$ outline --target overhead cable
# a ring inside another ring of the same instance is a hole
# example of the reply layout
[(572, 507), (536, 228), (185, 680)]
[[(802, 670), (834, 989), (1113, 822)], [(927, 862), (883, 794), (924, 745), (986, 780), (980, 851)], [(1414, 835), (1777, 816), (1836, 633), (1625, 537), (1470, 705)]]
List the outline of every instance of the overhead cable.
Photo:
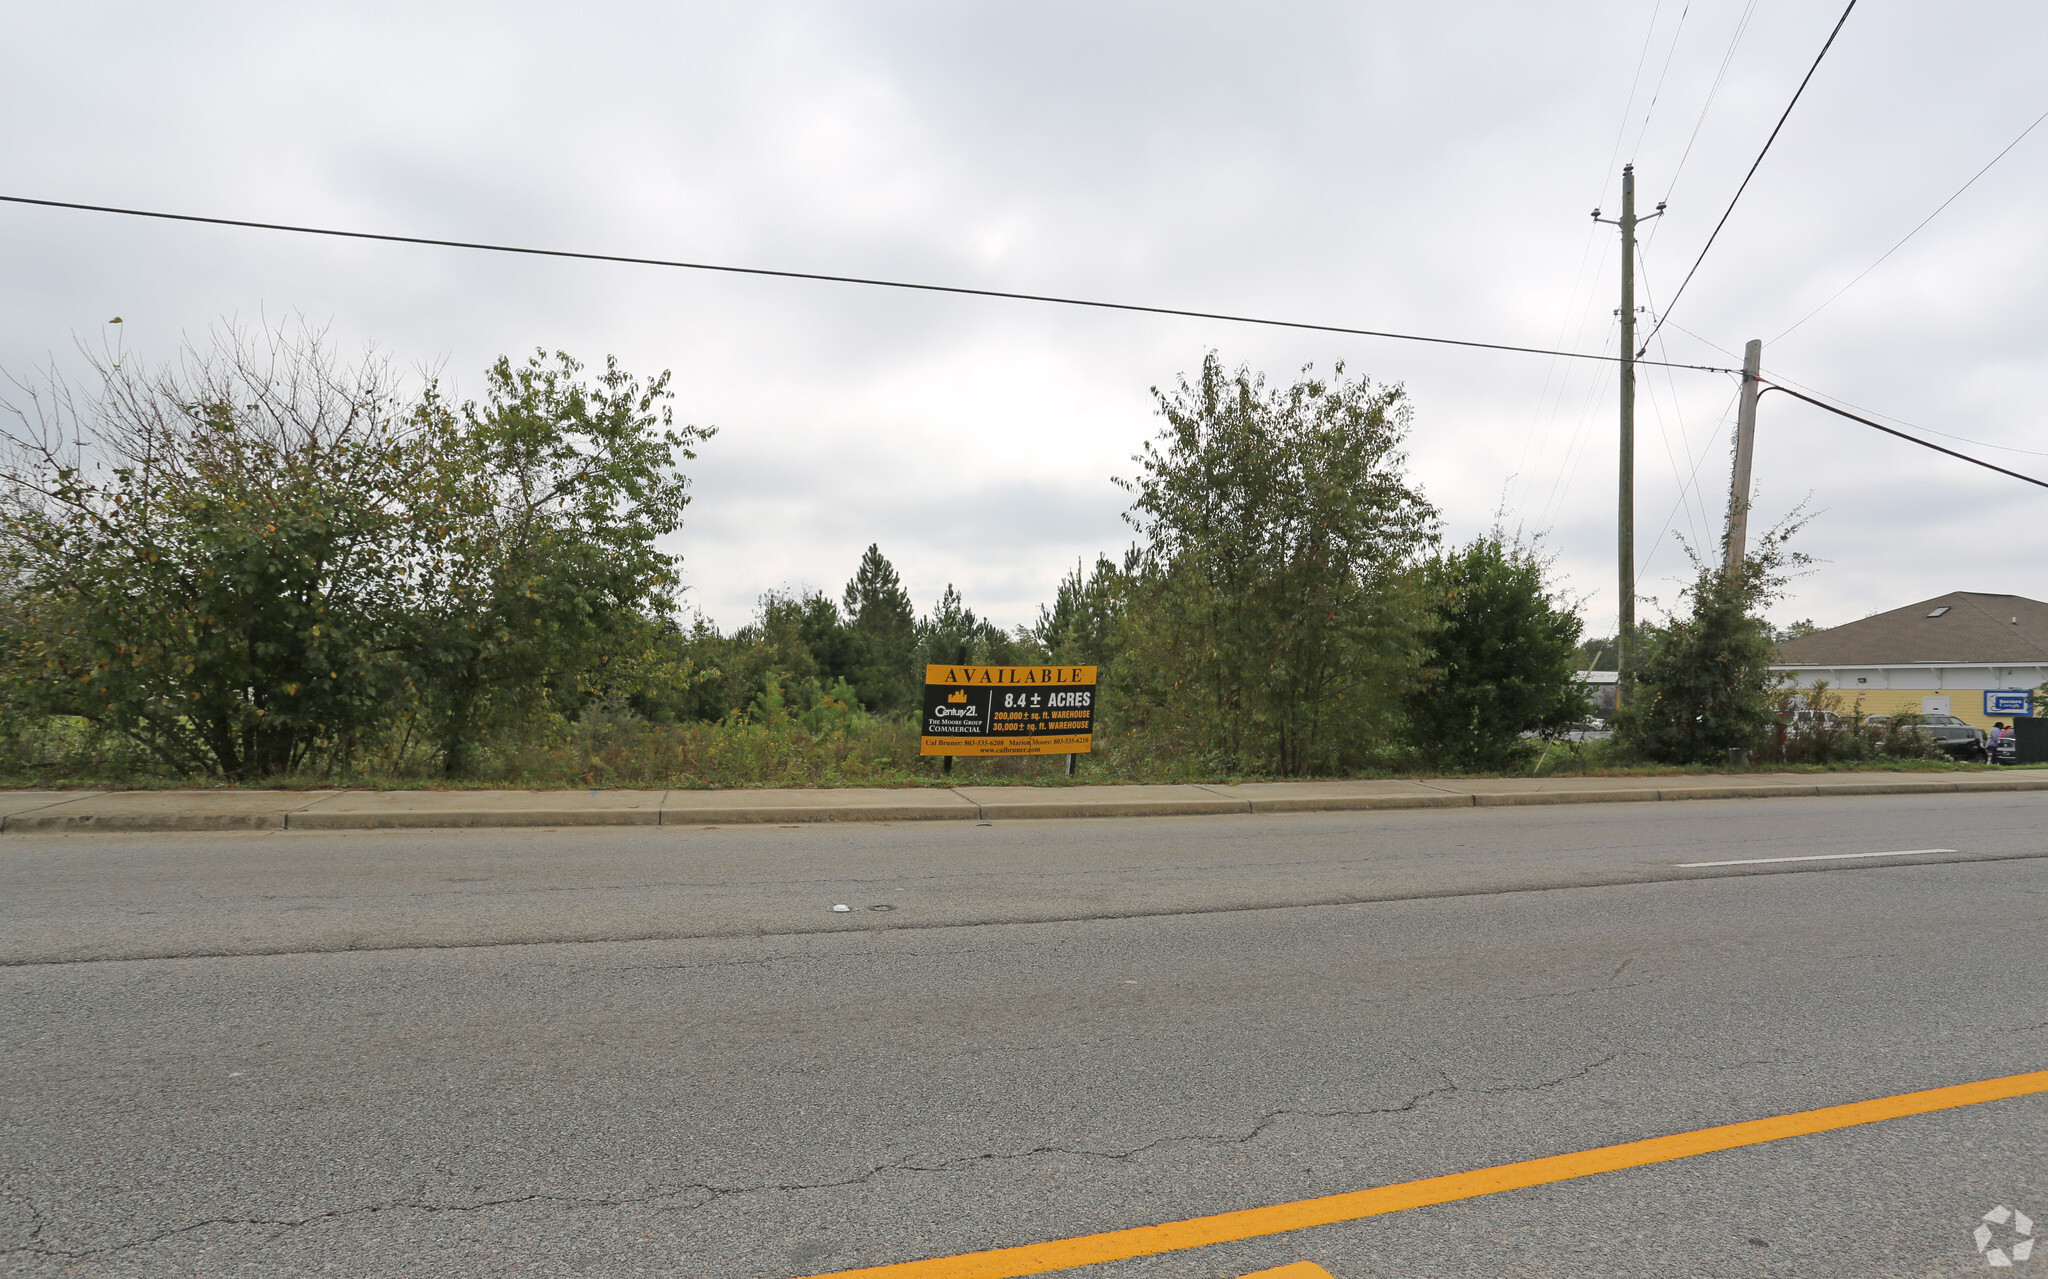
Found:
[[(478, 242), (264, 222), (4, 195), (0, 202), (180, 222), (435, 247), (822, 282), (1029, 302), (1217, 321), (1488, 350), (1617, 363), (1621, 357), (1490, 342), (1140, 304), (845, 275)], [(1716, 373), (1738, 373), (1738, 369), (1678, 363), (1669, 367)], [(1649, 365), (1663, 367), (1660, 361), (1637, 361)]]
[(1776, 383), (1767, 383), (1759, 394), (1778, 391), (1837, 415), (1923, 447), (1995, 472), (2047, 489), (2048, 481), (2023, 474), (1939, 445), (1828, 404), (1821, 400)]
[(1840, 395), (1818, 390), (1769, 368), (1762, 368), (1761, 381), (1779, 384), (1818, 396), (1836, 405), (1844, 406), (1882, 419), (1898, 427), (1979, 447), (2040, 457), (2048, 457), (2048, 451), (2028, 449), (1964, 436), (1930, 427), (1850, 401)]
[(1803, 317), (1771, 339), (1766, 345), (1774, 345), (1808, 321), (1853, 287), (1895, 253), (1974, 184), (2048, 117), (2048, 112), (2044, 112), (1967, 181), (1881, 256)]
[(1604, 204), (1605, 184), (1614, 167), (1614, 161), (1620, 157), (1628, 120), (1632, 115), (1634, 102), (1640, 87), (1641, 75), (1653, 42), (1658, 20), (1661, 15), (1662, 0), (1654, 6), (1631, 84), (1630, 94), (1626, 102), (1608, 165), (1603, 169), (1602, 200)]
[[(1749, 184), (1817, 69), (1855, 6), (1856, 0), (1850, 1), (1781, 116), (1691, 268), (1667, 304), (1666, 313), (1674, 308)], [(1655, 336), (1656, 328), (1644, 340), (1638, 355), (1647, 350), (1650, 338)], [(1655, 327), (1662, 327), (1662, 318)]]
[[(1682, 154), (1672, 173), (1664, 198), (1667, 204), (1675, 192), (1676, 187), (1706, 119), (1721, 88), (1733, 59), (1756, 7), (1757, 0), (1749, 0), (1738, 22), (1733, 36), (1721, 62), (1715, 78), (1710, 87)], [(1662, 225), (1661, 221), (1651, 234), (1652, 240)]]
[(1667, 49), (1667, 55), (1638, 132), (1637, 142), (1631, 149), (1632, 153), (1639, 153), (1649, 124), (1659, 100), (1686, 18), (1689, 14), (1689, 1), (1683, 8), (1675, 26), (1671, 42)]

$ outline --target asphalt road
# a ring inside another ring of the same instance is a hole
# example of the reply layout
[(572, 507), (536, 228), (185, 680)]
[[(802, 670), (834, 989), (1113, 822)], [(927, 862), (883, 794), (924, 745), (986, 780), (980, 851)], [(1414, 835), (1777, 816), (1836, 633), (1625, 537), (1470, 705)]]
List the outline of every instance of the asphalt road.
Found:
[[(804, 1275), (1176, 1220), (2048, 1067), (2048, 795), (2009, 794), (938, 825), (0, 838), (1, 1251), (9, 1273), (41, 1275)], [(2048, 1223), (2048, 1096), (2036, 1095), (1076, 1272), (1087, 1276), (1230, 1275), (1310, 1259), (1337, 1275), (1956, 1275), (1986, 1270), (1970, 1232), (1999, 1203)], [(1915, 850), (1955, 852), (1698, 868), (1683, 863)]]

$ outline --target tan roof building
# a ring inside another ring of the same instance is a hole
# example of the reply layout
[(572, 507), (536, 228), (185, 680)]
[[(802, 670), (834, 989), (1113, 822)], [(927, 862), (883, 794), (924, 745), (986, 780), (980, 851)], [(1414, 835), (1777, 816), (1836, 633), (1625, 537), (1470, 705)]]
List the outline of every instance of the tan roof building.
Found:
[(1981, 726), (2022, 713), (2012, 694), (2048, 685), (2048, 603), (2014, 595), (1955, 592), (1784, 642), (1776, 669), (1801, 689), (1823, 681), (1843, 696), (1844, 708), (1880, 715), (1905, 711), (1953, 714)]

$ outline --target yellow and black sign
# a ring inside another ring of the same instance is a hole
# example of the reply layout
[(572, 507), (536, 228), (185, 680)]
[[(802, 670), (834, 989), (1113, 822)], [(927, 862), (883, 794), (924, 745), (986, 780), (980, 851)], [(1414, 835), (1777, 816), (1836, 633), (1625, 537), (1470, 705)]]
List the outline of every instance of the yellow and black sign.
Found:
[(999, 666), (927, 665), (924, 696), (921, 755), (996, 756), (1090, 753), (1097, 678), (1096, 666)]

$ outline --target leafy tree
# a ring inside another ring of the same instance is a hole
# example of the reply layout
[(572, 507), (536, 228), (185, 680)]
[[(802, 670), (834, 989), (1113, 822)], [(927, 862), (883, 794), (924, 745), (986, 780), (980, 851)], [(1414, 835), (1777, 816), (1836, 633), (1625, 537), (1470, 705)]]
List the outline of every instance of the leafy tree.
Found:
[(1783, 595), (1792, 570), (1810, 561), (1789, 548), (1789, 541), (1805, 523), (1803, 511), (1797, 511), (1764, 536), (1734, 573), (1704, 563), (1695, 555), (1696, 580), (1681, 594), (1688, 611), (1639, 631), (1642, 658), (1617, 720), (1617, 739), (1623, 747), (1647, 759), (1673, 764), (1723, 762), (1729, 751), (1759, 747), (1771, 720), (1776, 640), (1762, 612)]
[(714, 429), (674, 425), (666, 372), (642, 384), (610, 360), (593, 384), (580, 379), (583, 366), (563, 352), (549, 361), (541, 351), (520, 367), (501, 357), (487, 373), (487, 401), (433, 414), (433, 517), (414, 521), (412, 551), (419, 616), (405, 649), (447, 773), (461, 775), (484, 732), (547, 703), (566, 712), (607, 682), (608, 669), (622, 657), (650, 650), (654, 616), (672, 608), (679, 558), (656, 549), (656, 540), (680, 527), (689, 480), (675, 469)]
[(1403, 697), (1422, 671), (1424, 617), (1409, 572), (1435, 536), (1436, 511), (1406, 480), (1400, 445), (1411, 417), (1403, 391), (1361, 378), (1324, 381), (1307, 370), (1292, 386), (1271, 389), (1245, 367), (1228, 373), (1212, 351), (1197, 382), (1155, 395), (1166, 424), (1138, 458), (1143, 473), (1120, 483), (1134, 496), (1127, 518), (1145, 539), (1132, 578), (1113, 706), (1121, 706), (1131, 726), (1180, 734), (1193, 749), (1229, 768), (1293, 775), (1332, 770), (1366, 754), (1396, 726)]
[(895, 712), (911, 706), (918, 698), (923, 672), (916, 670), (918, 643), (917, 622), (912, 603), (894, 568), (874, 544), (870, 545), (846, 588), (843, 601), (846, 623), (852, 633), (847, 656), (850, 679), (862, 704), (874, 712)]
[(222, 334), (173, 366), (146, 372), (112, 352), (89, 357), (99, 387), (82, 395), (54, 375), (37, 387), (16, 383), (23, 396), (0, 446), (0, 679), (7, 714), (73, 715), (136, 742), (171, 770), (246, 779), (287, 772), (323, 755), (336, 758), (384, 715), (395, 674), (388, 649), (405, 612), (401, 546), (411, 505), (423, 479), (422, 419), (400, 395), (387, 365), (373, 358), (343, 367), (316, 331)]
[(814, 655), (809, 638), (816, 624), (819, 602), (831, 608), (831, 601), (817, 594), (797, 595), (771, 591), (760, 598), (755, 618), (734, 632), (727, 658), (728, 685), (724, 713), (756, 706), (772, 686), (784, 689), (835, 677)]
[(664, 618), (655, 644), (664, 673), (659, 679), (648, 679), (629, 702), (636, 713), (653, 722), (725, 719), (735, 715), (750, 716), (761, 722), (802, 721), (821, 699), (833, 699), (859, 712), (860, 700), (846, 679), (854, 641), (833, 600), (821, 593), (770, 592), (761, 596), (755, 616), (727, 637), (700, 614), (686, 627)]
[(1407, 709), (1414, 743), (1422, 752), (1446, 764), (1472, 768), (1499, 768), (1511, 761), (1525, 732), (1553, 736), (1578, 722), (1588, 711), (1585, 688), (1576, 678), (1576, 655), (1582, 624), (1575, 612), (1555, 601), (1545, 582), (1545, 562), (1524, 545), (1508, 545), (1498, 531), (1428, 560), (1420, 574), (1423, 592), (1434, 616), (1429, 659), (1435, 682), (1408, 694)]

